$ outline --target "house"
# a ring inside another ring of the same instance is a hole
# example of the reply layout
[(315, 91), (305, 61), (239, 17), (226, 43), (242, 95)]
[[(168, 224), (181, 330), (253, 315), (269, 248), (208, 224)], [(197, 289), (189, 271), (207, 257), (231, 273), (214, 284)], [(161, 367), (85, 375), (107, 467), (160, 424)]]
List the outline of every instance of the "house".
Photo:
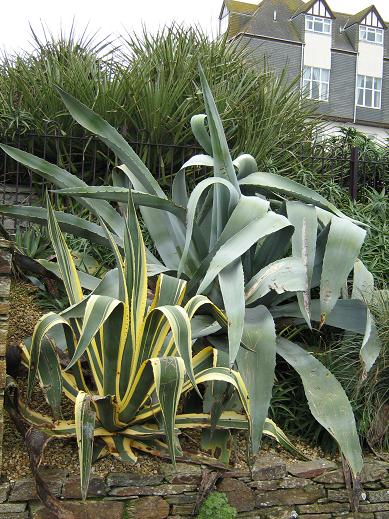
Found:
[(318, 109), (329, 122), (331, 128), (353, 125), (364, 132), (379, 138), (388, 137), (389, 123), (389, 31), (378, 10), (373, 5), (356, 14), (350, 14), (334, 12), (325, 0), (268, 0), (243, 2), (236, 0), (224, 0), (219, 20), (221, 34), (226, 32), (230, 41), (237, 41), (250, 48), (256, 57), (266, 57), (271, 68), (279, 72), (286, 66), (289, 79), (300, 77), (302, 93), (307, 97), (318, 101)]

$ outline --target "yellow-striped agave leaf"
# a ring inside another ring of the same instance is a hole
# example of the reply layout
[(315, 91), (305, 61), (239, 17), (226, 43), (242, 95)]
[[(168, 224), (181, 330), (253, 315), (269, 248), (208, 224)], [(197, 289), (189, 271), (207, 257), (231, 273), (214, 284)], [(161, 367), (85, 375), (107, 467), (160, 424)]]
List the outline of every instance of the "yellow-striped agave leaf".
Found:
[(83, 296), (82, 288), (77, 273), (73, 258), (68, 248), (55, 216), (52, 206), (48, 197), (47, 196), (48, 216), (48, 228), (51, 241), (56, 254), (58, 264), (69, 301), (71, 305), (72, 305), (82, 300)]
[(93, 451), (93, 443), (95, 424), (95, 413), (91, 408), (91, 397), (84, 392), (80, 392), (77, 398), (75, 406), (75, 420), (77, 441), (79, 453), (80, 470), (81, 490), (82, 500), (86, 499), (90, 476)]
[(67, 320), (57, 314), (50, 312), (42, 317), (40, 319), (35, 327), (29, 352), (29, 366), (27, 386), (27, 402), (29, 402), (31, 398), (35, 380), (38, 372), (40, 361), (41, 352), (43, 341), (48, 339), (48, 334), (55, 326), (62, 325), (70, 326)]
[(168, 443), (170, 455), (174, 466), (175, 464), (175, 457), (176, 449), (174, 436), (175, 422), (179, 400), (181, 395), (184, 381), (184, 376), (185, 368), (183, 360), (178, 357), (161, 358), (151, 359), (156, 389), (156, 393), (161, 409), (165, 431)]

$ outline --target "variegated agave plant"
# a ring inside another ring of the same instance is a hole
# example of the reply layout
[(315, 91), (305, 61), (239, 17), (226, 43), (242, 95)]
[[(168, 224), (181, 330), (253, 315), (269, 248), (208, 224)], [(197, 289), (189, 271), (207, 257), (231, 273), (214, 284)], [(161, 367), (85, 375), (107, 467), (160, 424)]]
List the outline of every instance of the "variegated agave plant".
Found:
[[(73, 197), (99, 217), (112, 231), (114, 240), (120, 243), (125, 221), (109, 202), (126, 205), (130, 186), (135, 205), (139, 206), (143, 220), (155, 244), (160, 260), (147, 250), (148, 275), (152, 276), (164, 272), (187, 281), (188, 297), (205, 292), (211, 301), (223, 309), (227, 317), (226, 332), (212, 313), (192, 318), (192, 327), (219, 349), (214, 365), (222, 369), (233, 368), (239, 372), (250, 398), (252, 451), (257, 452), (267, 415), (275, 377), (276, 353), (299, 372), (313, 416), (335, 437), (355, 476), (362, 470), (362, 455), (351, 406), (342, 387), (332, 374), (305, 348), (287, 339), (285, 324), (304, 325), (314, 332), (325, 325), (362, 334), (361, 371), (366, 374), (380, 353), (373, 319), (365, 303), (374, 289), (372, 276), (357, 258), (366, 233), (361, 224), (350, 219), (324, 198), (309, 188), (276, 174), (258, 172), (255, 161), (250, 155), (242, 155), (232, 160), (215, 103), (201, 68), (200, 77), (207, 115), (194, 116), (191, 123), (194, 135), (207, 154), (191, 158), (174, 177), (171, 200), (164, 193), (151, 173), (118, 132), (91, 110), (63, 91), (59, 92), (66, 106), (76, 121), (103, 140), (115, 153), (123, 164), (113, 174), (113, 187), (89, 187), (81, 180), (60, 168), (22, 151), (3, 146), (7, 153), (60, 188), (59, 192)], [(88, 238), (96, 243), (107, 243), (104, 227), (57, 211), (58, 224), (65, 230)], [(208, 387), (204, 408), (211, 413), (213, 424), (220, 423), (221, 413), (236, 403), (224, 384), (217, 382)], [(46, 223), (46, 212), (42, 208), (0, 206), (0, 213)], [(197, 166), (213, 168), (213, 175), (198, 183), (188, 197), (184, 170)], [(96, 280), (84, 276), (81, 281), (89, 288), (94, 288)], [(43, 262), (45, 266), (55, 272), (58, 268), (55, 264)]]
[[(125, 220), (122, 253), (108, 229), (102, 224), (116, 258), (117, 267), (106, 275), (91, 293), (84, 295), (77, 271), (50, 204), (48, 208), (48, 226), (50, 238), (57, 257), (57, 263), (71, 306), (59, 314), (49, 312), (38, 321), (31, 340), (22, 345), (25, 363), (28, 368), (27, 401), (17, 403), (20, 412), (25, 419), (49, 435), (61, 438), (74, 436), (78, 439), (81, 473), (82, 494), (86, 496), (92, 460), (109, 453), (120, 457), (123, 461), (136, 462), (135, 450), (161, 454), (170, 453), (173, 463), (177, 454), (182, 454), (178, 438), (177, 428), (211, 428), (211, 417), (205, 414), (176, 414), (180, 398), (185, 393), (193, 389), (199, 392), (198, 384), (210, 381), (220, 381), (231, 384), (238, 391), (245, 414), (226, 412), (221, 415), (218, 427), (251, 430), (250, 402), (244, 384), (238, 372), (217, 365), (217, 350), (209, 346), (192, 353), (193, 334), (190, 321), (200, 308), (209, 307), (222, 326), (226, 325), (226, 317), (207, 297), (200, 295), (185, 300), (186, 281), (163, 274), (159, 276), (153, 300), (148, 302), (146, 252), (130, 190)], [(53, 412), (54, 419), (28, 409), (37, 376)], [(75, 403), (75, 420), (61, 421), (61, 393)], [(268, 434), (287, 444), (288, 440), (269, 419), (265, 427)]]

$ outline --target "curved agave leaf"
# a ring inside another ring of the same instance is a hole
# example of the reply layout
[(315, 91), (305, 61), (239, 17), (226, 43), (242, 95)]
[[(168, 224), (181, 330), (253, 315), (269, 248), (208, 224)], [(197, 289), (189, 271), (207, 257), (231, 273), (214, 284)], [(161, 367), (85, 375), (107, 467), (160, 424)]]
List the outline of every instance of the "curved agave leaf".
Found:
[(181, 169), (180, 171), (175, 174), (172, 185), (172, 199), (175, 204), (182, 207), (186, 209), (187, 208), (188, 200), (189, 196), (188, 196), (186, 180), (185, 171)]
[[(173, 215), (165, 212), (159, 209), (155, 209), (151, 207), (141, 206), (140, 210), (142, 217), (156, 248), (162, 260), (169, 270), (177, 270), (180, 257), (180, 253), (183, 249), (185, 240), (184, 224)], [(135, 190), (149, 192), (129, 168), (125, 165), (117, 166), (129, 179)], [(158, 192), (157, 197), (166, 198), (166, 194), (160, 195)], [(149, 194), (155, 194), (152, 190)]]
[(62, 378), (61, 373), (61, 369), (58, 357), (53, 345), (49, 340), (43, 340), (42, 343), (39, 359), (38, 373), (42, 389), (43, 388), (45, 397), (52, 410), (54, 419), (58, 420), (61, 415)]
[[(350, 299), (346, 300), (339, 299), (325, 323), (326, 325), (353, 332), (359, 334), (364, 335), (366, 328), (366, 323), (367, 307), (362, 301)], [(298, 319), (304, 319), (298, 304), (294, 302), (273, 307), (270, 310), (274, 318), (287, 317), (292, 317)], [(313, 321), (320, 322), (320, 300), (311, 300), (311, 317)]]
[(237, 259), (222, 270), (219, 274), (219, 283), (224, 305), (225, 311), (228, 317), (228, 330), (229, 352), (229, 366), (232, 367), (234, 363), (239, 350), (243, 332), (245, 313), (244, 280), (244, 274), (241, 260)]
[(238, 172), (237, 176), (239, 180), (246, 177), (250, 174), (258, 171), (256, 160), (251, 155), (247, 154), (242, 154), (233, 161), (233, 165), (237, 168)]
[(42, 345), (47, 336), (48, 332), (55, 326), (60, 325), (70, 326), (67, 320), (57, 314), (50, 312), (39, 319), (34, 329), (29, 352), (30, 360), (29, 365), (27, 385), (27, 403), (29, 403), (31, 399), (35, 380), (40, 364), (40, 358)]
[[(8, 155), (28, 168), (36, 172), (40, 175), (49, 183), (62, 188), (77, 187), (84, 188), (88, 185), (76, 176), (61, 168), (22, 150), (1, 144), (0, 146)], [(123, 229), (123, 223), (120, 216), (107, 201), (102, 200), (91, 203), (82, 197), (77, 199), (79, 203), (104, 220), (117, 235), (121, 236)]]
[[(57, 89), (65, 105), (74, 119), (88, 130), (96, 134), (120, 159), (124, 164), (120, 168), (129, 178), (135, 189), (165, 199), (167, 198), (165, 194), (154, 177), (124, 138), (110, 125), (102, 118), (76, 99), (59, 88)], [(179, 259), (176, 248), (181, 245), (180, 236), (183, 232), (178, 224), (173, 218), (157, 209), (142, 207), (141, 213), (162, 259), (168, 268), (177, 268)]]
[(289, 196), (296, 198), (310, 204), (313, 204), (327, 210), (340, 217), (351, 221), (351, 219), (344, 214), (331, 203), (313, 190), (294, 181), (286, 177), (271, 173), (260, 172), (256, 172), (240, 180), (239, 182), (241, 186), (251, 186), (261, 188), (267, 191)]
[(70, 304), (73, 305), (81, 301), (83, 297), (83, 293), (74, 262), (58, 224), (52, 207), (49, 198), (48, 200), (48, 229), (52, 245), (55, 251), (60, 272)]
[[(76, 197), (88, 198), (98, 200), (104, 200), (123, 203), (127, 204), (128, 198), (128, 193), (129, 189), (125, 187), (99, 186), (91, 186), (93, 187), (75, 188), (64, 188), (66, 189), (53, 190), (54, 193)], [(171, 213), (184, 220), (186, 215), (185, 209), (174, 203), (168, 199), (159, 197), (158, 196), (133, 190), (131, 190), (132, 194), (133, 204), (164, 210)]]
[[(134, 452), (132, 448), (132, 441), (128, 438), (127, 438), (120, 434), (112, 436), (112, 439), (118, 456), (122, 461), (127, 462), (134, 464), (137, 462), (137, 457)], [(111, 452), (115, 455), (115, 450), (111, 448)], [(104, 440), (106, 441), (109, 437)]]
[(311, 412), (314, 417), (336, 440), (342, 453), (347, 460), (354, 475), (357, 476), (361, 472), (363, 465), (362, 453), (351, 405), (342, 387), (335, 377), (312, 355), (296, 344), (283, 338), (277, 338), (277, 353), (289, 363), (300, 375)]
[(148, 193), (157, 195), (165, 199), (166, 196), (153, 176), (131, 147), (125, 140), (111, 125), (85, 105), (57, 86), (56, 89), (60, 95), (66, 107), (72, 116), (79, 124), (99, 137), (120, 159), (129, 168), (139, 181), (145, 187), (144, 191)]
[(222, 178), (209, 178), (200, 182), (194, 189), (188, 201), (187, 210), (186, 235), (185, 244), (180, 261), (177, 274), (180, 277), (187, 267), (187, 261), (190, 248), (192, 241), (192, 236), (195, 220), (196, 211), (201, 197), (207, 189), (217, 184), (219, 184), (228, 189), (230, 197), (230, 201), (234, 200), (233, 204), (238, 201), (238, 194), (232, 184), (228, 181)]
[(351, 297), (353, 299), (361, 299), (367, 303), (371, 303), (372, 296), (374, 289), (374, 280), (373, 276), (363, 263), (361, 260), (357, 259), (354, 264), (353, 277), (353, 285)]
[(322, 324), (326, 321), (337, 301), (342, 287), (345, 283), (349, 274), (353, 268), (356, 259), (360, 251), (366, 235), (365, 231), (348, 220), (336, 217), (332, 217), (322, 267), (320, 287), (321, 314), (320, 321)]
[(155, 358), (150, 360), (152, 366), (156, 389), (156, 393), (161, 409), (165, 431), (167, 438), (169, 450), (173, 465), (175, 466), (175, 457), (176, 451), (174, 437), (175, 419), (184, 381), (184, 376), (185, 368), (183, 359), (176, 357), (166, 357), (164, 358)]
[[(107, 296), (99, 295), (93, 295), (88, 298), (83, 319), (83, 323), (76, 349), (70, 361), (65, 370), (66, 371), (70, 370), (81, 357), (87, 349), (107, 319), (118, 305), (122, 304), (122, 302)], [(102, 365), (101, 359), (99, 359), (99, 364)]]
[(221, 120), (217, 108), (202, 67), (199, 64), (199, 72), (206, 112), (212, 147), (212, 153), (215, 164), (214, 165), (214, 172), (215, 176), (227, 178), (232, 184), (240, 194), (240, 189), (228, 147)]
[(205, 122), (208, 117), (204, 114), (200, 114), (192, 116), (191, 121), (191, 128), (193, 133), (195, 137), (198, 142), (208, 154), (208, 155), (212, 155), (212, 148), (211, 139), (208, 132), (206, 128)]
[[(263, 240), (258, 241), (255, 248), (254, 256), (252, 260), (252, 265), (251, 272), (255, 274), (260, 270), (269, 264), (282, 258), (289, 255), (289, 253), (291, 246), (291, 241), (294, 231), (294, 227), (291, 225), (285, 227), (268, 236)], [(282, 203), (276, 212), (278, 214), (287, 217), (286, 204)]]
[[(180, 306), (160, 306), (154, 309), (153, 312), (159, 312), (163, 314), (167, 320), (172, 333), (171, 345), (176, 347), (185, 367), (185, 371), (194, 388), (201, 398), (201, 394), (198, 389), (195, 378), (192, 362), (192, 344), (191, 329), (189, 317), (185, 309)], [(169, 346), (166, 353), (164, 354), (171, 355)], [(156, 355), (157, 351), (153, 351), (151, 355)]]
[(279, 260), (265, 267), (260, 271), (246, 284), (245, 291), (245, 296), (246, 304), (251, 304), (268, 294), (272, 290), (279, 294), (286, 292), (303, 292), (306, 288), (307, 281), (306, 276), (306, 268), (301, 259), (297, 257), (291, 257)]
[[(95, 243), (107, 246), (108, 243), (100, 226), (84, 219), (71, 214), (55, 211), (54, 214), (60, 226), (64, 231), (89, 240), (93, 243)], [(42, 225), (47, 225), (47, 209), (33, 206), (3, 205), (0, 204), (0, 214), (14, 218), (18, 218)]]
[(75, 421), (77, 441), (79, 453), (80, 474), (81, 484), (81, 495), (83, 500), (86, 500), (91, 470), (93, 450), (93, 443), (96, 414), (91, 409), (91, 397), (84, 392), (80, 392), (77, 397), (75, 408)]
[(244, 325), (242, 341), (246, 348), (240, 348), (237, 357), (238, 368), (249, 395), (253, 427), (251, 448), (254, 455), (259, 449), (262, 435), (268, 413), (274, 383), (276, 358), (276, 337), (274, 321), (269, 311), (263, 305), (252, 309), (247, 309)]
[[(378, 335), (374, 318), (369, 309), (367, 307), (366, 327), (361, 349), (360, 352), (360, 357), (363, 367), (363, 371), (362, 378), (366, 378), (367, 374), (379, 356), (381, 349), (381, 342)], [(354, 266), (353, 287), (351, 297), (354, 299), (360, 299), (364, 301), (368, 304), (372, 301), (374, 290), (374, 280), (372, 275), (360, 260), (356, 260)]]
[(294, 257), (301, 258), (306, 270), (306, 287), (303, 293), (298, 293), (297, 296), (300, 308), (309, 327), (311, 328), (310, 317), (310, 293), (315, 259), (317, 234), (318, 225), (316, 211), (316, 207), (298, 202), (287, 202), (286, 204), (287, 215), (289, 220), (295, 228), (292, 238), (292, 253)]
[(202, 292), (206, 289), (219, 273), (219, 272), (233, 261), (238, 258), (260, 239), (281, 229), (290, 225), (289, 221), (284, 217), (270, 212), (261, 218), (254, 220), (247, 225), (239, 232), (234, 235), (221, 246), (212, 259), (209, 267), (197, 291), (198, 293)]
[(208, 155), (196, 155), (192, 157), (181, 166), (181, 170), (194, 166), (203, 166), (214, 167), (215, 163), (214, 158)]

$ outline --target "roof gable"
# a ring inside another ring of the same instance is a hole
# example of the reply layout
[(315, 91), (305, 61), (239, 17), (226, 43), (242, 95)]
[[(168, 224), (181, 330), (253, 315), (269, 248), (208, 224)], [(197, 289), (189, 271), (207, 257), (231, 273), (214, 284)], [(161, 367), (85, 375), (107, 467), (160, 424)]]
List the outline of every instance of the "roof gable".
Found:
[(379, 28), (386, 29), (387, 27), (383, 19), (378, 12), (375, 6), (372, 5), (350, 17), (348, 21), (345, 26), (345, 30), (355, 24), (365, 25)]
[(336, 18), (325, 0), (311, 0), (305, 4), (301, 7), (293, 14), (292, 19), (301, 14), (305, 14), (327, 18), (332, 18), (330, 19)]
[(243, 1), (237, 0), (225, 0), (222, 5), (221, 14), (222, 14), (225, 8), (230, 12), (233, 12), (243, 14), (253, 14), (256, 10), (258, 7), (258, 5), (252, 3), (248, 3)]

